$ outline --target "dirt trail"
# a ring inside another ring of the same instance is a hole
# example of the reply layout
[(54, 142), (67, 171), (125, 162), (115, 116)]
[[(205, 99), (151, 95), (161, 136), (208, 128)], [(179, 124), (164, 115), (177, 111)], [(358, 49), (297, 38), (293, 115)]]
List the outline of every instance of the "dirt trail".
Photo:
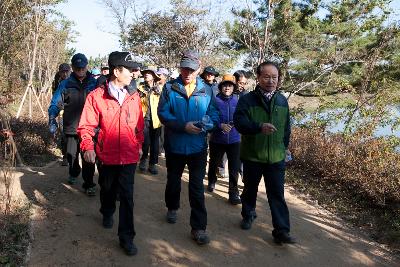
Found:
[(136, 173), (135, 182), (135, 225), (137, 234), (135, 240), (139, 250), (138, 256), (127, 257), (118, 246), (117, 227), (117, 213), (115, 216), (116, 222), (112, 230), (102, 229), (99, 208), (99, 197), (89, 198), (81, 190), (81, 183), (70, 187), (66, 182), (67, 168), (54, 164), (49, 167), (40, 169), (39, 173), (23, 172), (20, 178), (21, 192), (31, 200), (34, 205), (33, 226), (34, 239), (29, 254), (28, 266), (281, 266), (400, 266), (399, 259), (389, 258), (388, 253), (331, 214), (320, 208), (308, 204), (297, 197), (290, 188), (285, 192), (291, 215), (292, 234), (298, 238), (298, 244), (286, 246), (275, 246), (270, 235), (271, 229), (271, 220), (266, 198), (264, 184), (260, 185), (257, 207), (258, 217), (249, 231), (244, 231), (239, 228), (240, 218), (240, 206), (233, 206), (227, 203), (227, 179), (219, 180), (215, 193), (206, 193), (206, 205), (208, 212), (208, 231), (212, 242), (206, 247), (198, 247), (190, 238), (189, 216), (190, 212), (186, 174), (182, 181), (181, 208), (178, 214), (178, 221), (174, 226), (165, 222), (164, 192), (166, 179), (166, 170), (161, 166), (159, 176)]

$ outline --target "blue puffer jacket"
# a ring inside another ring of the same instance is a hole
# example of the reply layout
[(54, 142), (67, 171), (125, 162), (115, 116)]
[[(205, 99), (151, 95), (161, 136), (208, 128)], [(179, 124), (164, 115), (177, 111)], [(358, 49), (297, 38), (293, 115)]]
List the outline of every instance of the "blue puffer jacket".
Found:
[(232, 94), (230, 97), (226, 97), (222, 94), (218, 94), (215, 99), (216, 105), (219, 109), (220, 113), (220, 122), (218, 125), (219, 127), (212, 133), (210, 138), (210, 142), (222, 144), (231, 144), (235, 143), (240, 142), (240, 135), (234, 126), (230, 132), (226, 134), (222, 130), (220, 126), (221, 123), (228, 124), (233, 124), (233, 115), (235, 111), (239, 99), (236, 94)]
[(216, 81), (211, 84), (209, 84), (203, 80), (205, 84), (209, 86), (212, 90), (214, 94), (215, 97), (219, 92), (218, 83)]
[(180, 77), (165, 84), (161, 95), (158, 107), (158, 115), (160, 120), (165, 127), (164, 149), (168, 152), (187, 155), (201, 152), (207, 149), (207, 132), (202, 132), (199, 134), (190, 134), (185, 131), (185, 126), (187, 122), (194, 121), (201, 121), (203, 116), (207, 114), (211, 118), (215, 129), (219, 122), (219, 113), (215, 105), (213, 94), (211, 88), (205, 84), (201, 78), (197, 78), (196, 83), (196, 87), (191, 96), (188, 97), (182, 81)]
[(70, 77), (60, 83), (57, 89), (52, 98), (48, 111), (50, 121), (57, 117), (60, 111), (64, 108), (63, 119), (63, 129), (65, 134), (77, 135), (77, 129), (81, 114), (85, 103), (86, 97), (91, 91), (95, 89), (96, 84), (96, 80), (88, 71), (86, 76), (82, 82), (78, 80), (74, 73), (71, 74)]

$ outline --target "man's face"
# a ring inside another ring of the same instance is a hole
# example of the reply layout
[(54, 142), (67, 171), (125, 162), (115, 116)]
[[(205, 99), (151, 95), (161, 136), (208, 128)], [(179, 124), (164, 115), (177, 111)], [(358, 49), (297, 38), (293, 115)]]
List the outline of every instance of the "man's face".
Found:
[(234, 85), (233, 84), (229, 82), (225, 82), (221, 87), (221, 93), (226, 96), (231, 96), (233, 92), (234, 88)]
[(132, 80), (133, 76), (133, 74), (132, 70), (130, 70), (124, 67), (123, 66), (121, 71), (117, 68), (114, 69), (114, 74), (116, 78), (118, 83), (122, 86), (126, 86), (130, 84)]
[(76, 76), (80, 79), (82, 79), (86, 77), (87, 69), (88, 69), (87, 66), (86, 66), (82, 68), (72, 66), (72, 69)]
[(144, 81), (148, 83), (151, 82), (155, 81), (154, 80), (154, 77), (152, 73), (148, 71), (147, 70), (144, 74)]
[(189, 68), (181, 68), (180, 71), (182, 80), (185, 85), (186, 85), (193, 82), (196, 78), (199, 72), (200, 68), (197, 70), (193, 70)]
[(141, 73), (140, 74), (140, 69), (138, 68), (136, 68), (132, 70), (133, 78), (135, 80), (139, 78)]
[(275, 91), (278, 85), (279, 78), (279, 74), (278, 70), (275, 66), (271, 65), (267, 65), (263, 67), (262, 67), (261, 71), (259, 75), (257, 75), (257, 78), (259, 85), (264, 91), (269, 92)]
[(215, 75), (211, 73), (206, 72), (204, 76), (207, 83), (211, 83), (209, 84), (213, 83), (214, 79), (215, 79)]
[(167, 80), (167, 76), (166, 76), (163, 74), (158, 75), (160, 76), (160, 80), (159, 83), (163, 85), (164, 84), (165, 84)]
[(70, 71), (68, 70), (63, 70), (65, 71), (60, 71), (59, 73), (61, 81), (62, 80), (64, 80), (68, 78), (70, 74)]
[(102, 69), (101, 71), (102, 75), (108, 75), (109, 73), (109, 69)]
[(247, 84), (247, 78), (243, 76), (242, 75), (239, 79), (238, 83), (237, 81), (238, 89), (240, 91), (244, 91)]

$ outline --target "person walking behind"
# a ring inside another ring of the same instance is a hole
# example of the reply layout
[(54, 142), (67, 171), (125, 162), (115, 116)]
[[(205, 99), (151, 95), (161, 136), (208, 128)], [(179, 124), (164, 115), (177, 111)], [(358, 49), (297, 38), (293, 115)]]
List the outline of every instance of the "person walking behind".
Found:
[[(69, 64), (67, 63), (63, 63), (59, 65), (58, 71), (55, 75), (52, 85), (52, 93), (54, 94), (58, 88), (61, 81), (65, 80), (70, 76), (71, 72), (71, 68)], [(62, 115), (63, 111), (61, 111), (59, 117), (59, 123), (60, 143), (60, 147), (63, 157), (61, 164), (61, 166), (68, 166), (67, 156), (66, 145), (66, 138), (62, 128)]]
[(239, 155), (240, 151), (240, 135), (233, 125), (233, 115), (238, 102), (238, 96), (233, 94), (234, 89), (237, 87), (234, 76), (229, 74), (225, 74), (218, 86), (219, 92), (216, 97), (215, 101), (220, 113), (220, 122), (218, 127), (211, 135), (209, 143), (210, 155), (208, 174), (208, 191), (213, 193), (217, 179), (216, 173), (218, 166), (218, 162), (220, 162), (224, 154), (226, 153), (228, 161), (229, 177), (229, 189), (228, 193), (229, 197), (229, 202), (234, 205), (240, 204), (241, 202), (239, 195), (238, 184), (238, 174), (240, 167), (240, 159)]
[(52, 99), (48, 110), (50, 131), (53, 132), (58, 127), (56, 119), (61, 109), (64, 109), (63, 118), (63, 131), (66, 139), (66, 151), (69, 168), (69, 176), (68, 180), (69, 184), (74, 184), (81, 171), (84, 182), (82, 186), (88, 196), (95, 196), (95, 184), (93, 180), (95, 169), (95, 165), (84, 160), (82, 153), (82, 169), (79, 164), (79, 156), (80, 152), (77, 131), (78, 124), (87, 95), (95, 88), (96, 81), (88, 71), (87, 67), (88, 61), (84, 54), (78, 53), (72, 57), (71, 62), (73, 72), (68, 79), (62, 81)]
[(162, 89), (163, 87), (168, 80), (169, 76), (169, 71), (165, 68), (159, 68), (156, 73), (160, 78), (159, 82), (158, 80), (158, 84), (159, 84)]
[(232, 75), (234, 75), (236, 80), (237, 86), (236, 90), (233, 92), (236, 94), (240, 97), (246, 94), (247, 92), (246, 88), (247, 84), (247, 79), (248, 81), (246, 74), (244, 70), (238, 70)]
[[(98, 162), (101, 206), (100, 211), (103, 216), (103, 228), (113, 228), (113, 217), (116, 207), (116, 197), (118, 193), (120, 198), (118, 234), (120, 245), (128, 256), (137, 254), (137, 248), (133, 242), (135, 234), (133, 216), (133, 203), (134, 176), (137, 162), (139, 161), (143, 139), (144, 124), (139, 95), (134, 88), (129, 87), (133, 75), (132, 70), (134, 66), (131, 55), (127, 52), (114, 51), (109, 55), (110, 77), (105, 84), (97, 88), (87, 98), (79, 125), (78, 132), (81, 139), (81, 147), (86, 161), (94, 163), (97, 156)], [(98, 126), (97, 143), (93, 141)]]
[(59, 65), (58, 71), (55, 75), (52, 85), (52, 93), (54, 94), (58, 88), (59, 85), (61, 81), (65, 80), (70, 76), (71, 72), (71, 68), (69, 64), (67, 63), (63, 63)]
[[(204, 190), (203, 180), (205, 176), (207, 156), (207, 130), (212, 130), (219, 124), (219, 115), (213, 100), (213, 93), (210, 87), (205, 84), (203, 80), (197, 77), (200, 70), (200, 62), (198, 53), (192, 50), (188, 50), (184, 52), (180, 62), (180, 75), (177, 79), (167, 82), (163, 88), (158, 108), (158, 115), (165, 128), (164, 146), (166, 155), (167, 179), (165, 194), (165, 199), (168, 210), (166, 218), (168, 223), (176, 223), (177, 219), (177, 211), (180, 206), (181, 178), (185, 165), (188, 165), (189, 175), (189, 200), (191, 208), (190, 223), (192, 229), (190, 234), (197, 244), (202, 245), (209, 243), (209, 237), (206, 231), (207, 219), (207, 213), (205, 205)], [(204, 124), (201, 123), (204, 118)]]
[(148, 170), (151, 174), (155, 175), (159, 174), (156, 165), (158, 164), (159, 148), (161, 129), (161, 123), (157, 114), (157, 109), (160, 97), (161, 90), (157, 82), (161, 79), (156, 73), (156, 68), (150, 67), (146, 67), (141, 72), (144, 78), (144, 82), (140, 84), (138, 89), (140, 97), (141, 97), (142, 109), (144, 115), (145, 125), (144, 135), (145, 137), (142, 150), (143, 152), (139, 166), (140, 171), (145, 171), (148, 157), (150, 151)]
[(290, 116), (288, 103), (285, 97), (276, 90), (280, 84), (281, 73), (278, 65), (272, 62), (264, 62), (259, 65), (256, 71), (258, 84), (254, 90), (243, 96), (239, 100), (234, 116), (234, 124), (236, 128), (242, 135), (240, 150), (240, 156), (243, 163), (244, 187), (241, 197), (242, 199), (242, 217), (241, 228), (245, 230), (250, 229), (254, 219), (258, 187), (261, 177), (264, 176), (264, 179), (268, 201), (271, 211), (273, 228), (272, 235), (275, 242), (279, 244), (286, 243), (294, 243), (295, 239), (290, 234), (289, 211), (284, 196), (285, 158), (289, 143), (291, 129), (290, 124)]
[(208, 86), (210, 86), (214, 94), (214, 96), (218, 94), (218, 84), (215, 78), (219, 76), (219, 72), (215, 70), (216, 69), (212, 66), (206, 66), (208, 67), (204, 68), (203, 72), (200, 76)]

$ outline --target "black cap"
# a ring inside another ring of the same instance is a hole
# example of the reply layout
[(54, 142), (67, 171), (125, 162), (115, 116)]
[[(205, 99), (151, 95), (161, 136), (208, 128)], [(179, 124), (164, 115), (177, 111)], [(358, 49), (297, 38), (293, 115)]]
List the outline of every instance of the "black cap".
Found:
[(72, 66), (79, 68), (83, 68), (87, 66), (88, 65), (88, 61), (87, 57), (83, 54), (81, 53), (77, 53), (72, 57), (71, 62)]
[(134, 61), (133, 58), (132, 54), (128, 53), (130, 52), (125, 52), (113, 51), (109, 56), (108, 60), (108, 64), (110, 67), (114, 67), (121, 66), (125, 67), (129, 69), (133, 69), (140, 68), (140, 64)]
[(70, 71), (71, 69), (70, 65), (66, 63), (63, 63), (59, 65), (59, 71)]
[(216, 71), (214, 67), (210, 66), (208, 66), (204, 69), (203, 73), (207, 73), (205, 72), (215, 75), (215, 77), (218, 77), (219, 76), (219, 72)]

